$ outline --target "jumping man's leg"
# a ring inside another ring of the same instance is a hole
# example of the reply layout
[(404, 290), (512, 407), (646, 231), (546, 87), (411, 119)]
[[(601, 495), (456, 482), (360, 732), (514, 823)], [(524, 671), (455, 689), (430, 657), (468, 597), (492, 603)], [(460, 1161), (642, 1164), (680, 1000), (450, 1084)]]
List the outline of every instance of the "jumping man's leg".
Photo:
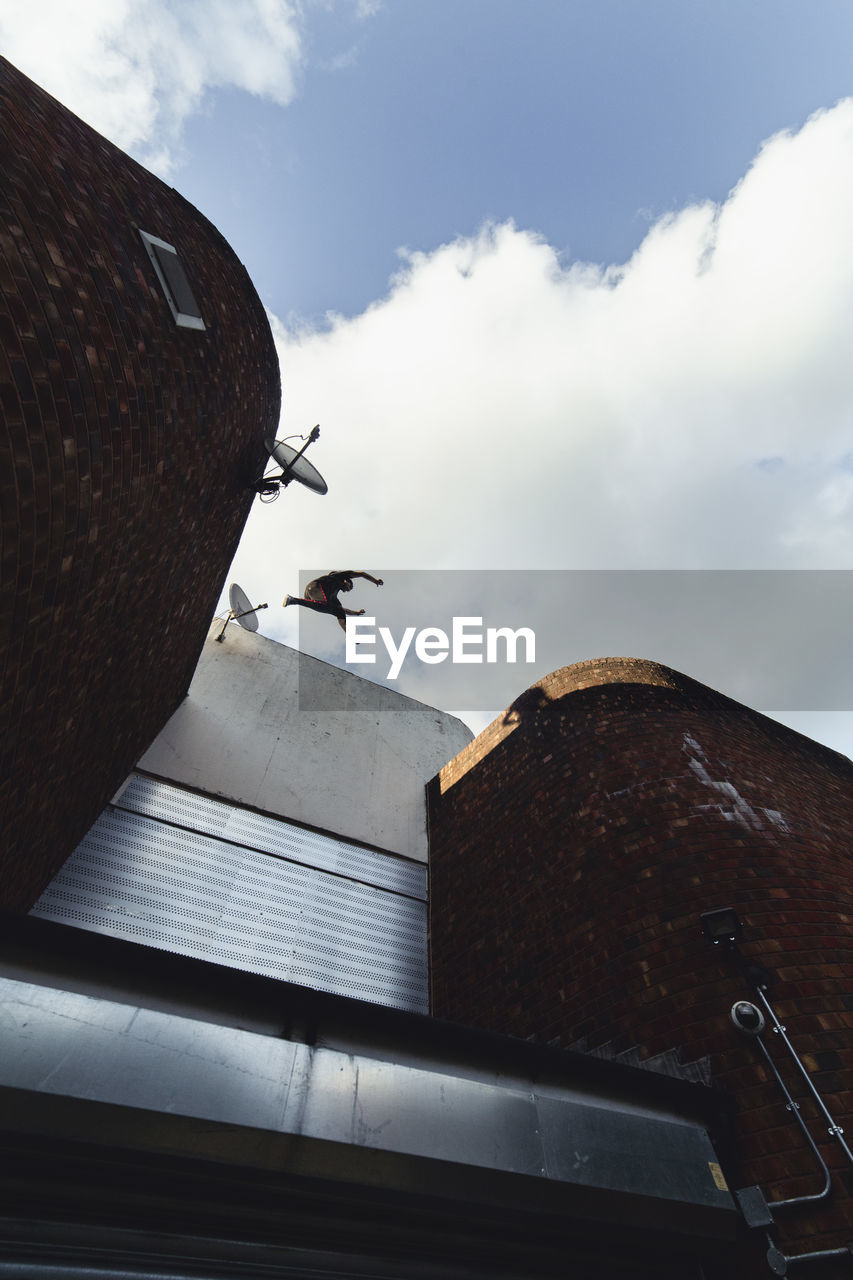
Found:
[(285, 599), (284, 606), (291, 605), (297, 605), (323, 613), (335, 613), (334, 608), (324, 601), (315, 601), (303, 598), (294, 597), (289, 595)]

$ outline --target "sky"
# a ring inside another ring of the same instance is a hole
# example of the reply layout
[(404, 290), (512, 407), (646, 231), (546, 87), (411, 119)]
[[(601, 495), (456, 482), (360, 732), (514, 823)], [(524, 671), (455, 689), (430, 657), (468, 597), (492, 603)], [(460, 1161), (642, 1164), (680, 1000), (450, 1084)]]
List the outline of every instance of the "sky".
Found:
[[(660, 659), (853, 755), (853, 697), (847, 697), (848, 574), (853, 565), (853, 252), (853, 5), (845, 0), (349, 0), (28, 0), (0, 0), (0, 51), (37, 82), (185, 195), (220, 229), (244, 262), (270, 315), (284, 379), (281, 438), (322, 428), (308, 455), (330, 485), (325, 497), (291, 484), (273, 504), (256, 502), (229, 577), (270, 608), (260, 615), (262, 633), (343, 665), (343, 632), (280, 603), (314, 572), (343, 567), (368, 569), (386, 585), (357, 584), (351, 603), (399, 630), (412, 583), (424, 581), (437, 625), (460, 609), (507, 626), (541, 626), (538, 664), (512, 669), (494, 714), (553, 666), (610, 654)], [(416, 670), (396, 686), (481, 726), (490, 718), (476, 670), (447, 664)]]

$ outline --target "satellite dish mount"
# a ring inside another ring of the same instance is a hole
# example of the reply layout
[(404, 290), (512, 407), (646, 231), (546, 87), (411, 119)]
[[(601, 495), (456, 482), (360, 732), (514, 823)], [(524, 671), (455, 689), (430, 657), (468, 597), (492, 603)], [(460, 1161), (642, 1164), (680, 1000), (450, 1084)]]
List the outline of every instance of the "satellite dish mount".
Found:
[(301, 448), (297, 451), (285, 442), (267, 438), (264, 443), (269, 455), (283, 468), (279, 475), (263, 475), (251, 486), (261, 497), (270, 500), (278, 496), (280, 490), (295, 480), (321, 495), (327, 493), (328, 487), (322, 476), (304, 456), (308, 446), (319, 438), (320, 430), (317, 424), (311, 431)]
[(255, 633), (258, 629), (257, 611), (268, 608), (267, 602), (253, 607), (249, 599), (237, 583), (231, 583), (229, 590), (229, 598), (230, 608), (220, 632), (215, 638), (218, 642), (222, 642), (227, 625), (233, 618), (242, 628)]

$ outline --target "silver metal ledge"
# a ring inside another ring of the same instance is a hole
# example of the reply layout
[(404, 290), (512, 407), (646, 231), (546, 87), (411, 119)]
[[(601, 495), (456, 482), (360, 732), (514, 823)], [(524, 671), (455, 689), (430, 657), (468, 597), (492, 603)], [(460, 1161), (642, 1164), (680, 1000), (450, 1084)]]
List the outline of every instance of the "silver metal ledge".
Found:
[(731, 1239), (739, 1215), (721, 1179), (715, 1150), (700, 1123), (663, 1111), (625, 1107), (607, 1097), (540, 1095), (534, 1086), (502, 1085), (306, 1044), (11, 979), (0, 979), (0, 1110), (6, 1130), (58, 1132), (78, 1140), (279, 1170), (358, 1184), (386, 1185), (445, 1195), (450, 1170), (458, 1195), (483, 1203), (496, 1203), (501, 1177), (512, 1179), (512, 1201), (530, 1192), (534, 1201), (557, 1190), (565, 1208), (601, 1221), (656, 1223), (663, 1230)]

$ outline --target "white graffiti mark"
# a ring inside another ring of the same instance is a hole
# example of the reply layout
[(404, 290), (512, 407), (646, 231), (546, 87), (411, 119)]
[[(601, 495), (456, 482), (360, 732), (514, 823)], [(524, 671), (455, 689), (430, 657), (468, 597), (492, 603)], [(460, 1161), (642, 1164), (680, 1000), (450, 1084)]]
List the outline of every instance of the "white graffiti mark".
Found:
[(690, 733), (684, 733), (683, 738), (683, 749), (688, 756), (690, 769), (702, 784), (719, 795), (722, 800), (713, 806), (698, 806), (703, 809), (716, 808), (723, 818), (731, 822), (736, 822), (751, 830), (766, 830), (768, 822), (782, 831), (787, 831), (788, 827), (780, 811), (750, 805), (728, 779), (713, 779), (708, 769), (708, 760), (702, 747)]

